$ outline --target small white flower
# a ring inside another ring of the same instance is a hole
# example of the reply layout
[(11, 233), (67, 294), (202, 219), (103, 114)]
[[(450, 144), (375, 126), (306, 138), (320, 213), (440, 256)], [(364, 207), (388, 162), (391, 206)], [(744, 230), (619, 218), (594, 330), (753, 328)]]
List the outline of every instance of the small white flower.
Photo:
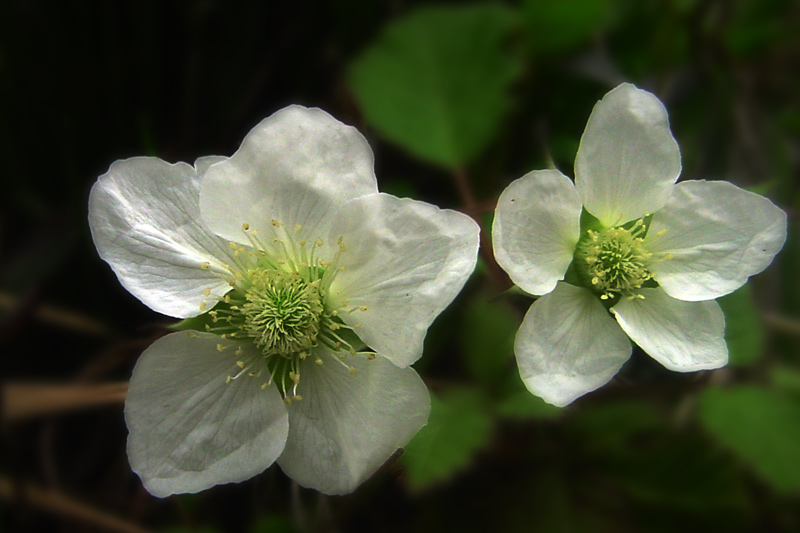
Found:
[(410, 365), (421, 356), (424, 335), (435, 317), (453, 300), (476, 265), (478, 226), (466, 215), (378, 192), (371, 149), (356, 129), (341, 124), (322, 110), (291, 106), (264, 120), (249, 133), (234, 156), (200, 158), (193, 167), (184, 163), (170, 164), (155, 158), (136, 158), (115, 162), (91, 189), (88, 217), (96, 247), (127, 289), (153, 310), (181, 319), (207, 313), (198, 319), (205, 331), (184, 331), (164, 336), (145, 351), (135, 366), (125, 407), (129, 461), (151, 493), (160, 497), (248, 479), (277, 461), (285, 472), (300, 484), (332, 495), (353, 491), (426, 423), (431, 404), (426, 388)]
[(492, 233), (496, 259), (518, 287), (540, 297), (530, 308), (517, 335), (514, 347), (521, 375), (529, 391), (560, 407), (610, 381), (631, 354), (629, 338), (668, 369), (683, 372), (717, 368), (727, 364), (723, 314), (714, 299), (732, 292), (768, 266), (786, 238), (786, 214), (767, 199), (722, 181), (687, 181), (675, 184), (681, 169), (679, 149), (670, 132), (666, 110), (655, 96), (626, 83), (609, 92), (595, 107), (584, 131), (576, 158), (574, 183), (557, 170), (534, 171), (511, 183), (499, 199)]

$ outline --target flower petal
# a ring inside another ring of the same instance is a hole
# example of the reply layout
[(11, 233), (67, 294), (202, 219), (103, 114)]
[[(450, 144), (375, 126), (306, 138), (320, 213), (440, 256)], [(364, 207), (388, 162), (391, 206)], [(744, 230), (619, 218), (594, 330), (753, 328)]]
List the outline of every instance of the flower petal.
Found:
[(194, 166), (198, 174), (202, 176), (208, 169), (212, 165), (225, 160), (229, 158), (222, 156), (202, 156), (196, 160)]
[(331, 303), (353, 307), (366, 306), (367, 310), (357, 310), (352, 314), (342, 314), (341, 318), (350, 325), (361, 324), (358, 334), (365, 343), (397, 365), (406, 367), (421, 356), (424, 337), (428, 328), (436, 317), (457, 295), (475, 267), (479, 241), (479, 229), (476, 223), (466, 215), (450, 210), (444, 210), (423, 202), (399, 198), (386, 194), (377, 194), (360, 198), (347, 203), (333, 222), (329, 240), (335, 242), (341, 236), (346, 247), (339, 264), (345, 268), (338, 273), (331, 290)]
[(644, 213), (653, 213), (664, 205), (670, 196), (673, 185), (681, 171), (680, 151), (670, 132), (666, 109), (655, 96), (628, 83), (620, 85), (611, 91), (594, 107), (581, 140), (575, 164), (576, 186), (587, 210), (608, 227), (617, 225), (642, 217)]
[[(125, 288), (151, 308), (166, 315), (183, 318), (200, 314), (200, 304), (208, 298), (202, 292), (209, 287), (214, 295), (222, 295), (230, 288), (220, 274), (226, 272), (220, 265), (229, 261), (228, 244), (203, 225), (198, 209), (199, 179), (197, 171), (185, 163), (170, 164), (156, 158), (140, 157), (114, 162), (107, 173), (100, 177), (91, 190), (89, 201), (89, 222), (93, 239), (100, 255), (112, 268)], [(204, 270), (200, 265), (208, 261), (212, 268)]]
[(515, 351), (521, 377), (529, 390), (549, 403), (561, 407), (570, 403), (579, 397), (607, 383), (619, 370), (631, 354), (630, 341), (610, 316), (597, 297), (589, 291), (559, 281), (554, 291), (538, 299), (528, 311), (515, 339)]
[(579, 196), (571, 180), (556, 169), (531, 172), (511, 183), (501, 195), (498, 201), (492, 229), (494, 253), (498, 263), (509, 275), (515, 284), (530, 294), (539, 295), (551, 292), (563, 277), (573, 257), (574, 250), (580, 235), (580, 217), (582, 206)]
[[(285, 404), (274, 386), (261, 390), (261, 383), (246, 375), (226, 383), (226, 378), (240, 370), (236, 365), (237, 357), (233, 352), (238, 345), (214, 335), (194, 332), (178, 332), (159, 339), (142, 354), (134, 369), (125, 406), (125, 418), (129, 429), (128, 454), (132, 469), (140, 476), (147, 490), (156, 496), (163, 497), (176, 493), (198, 492), (214, 485), (245, 480), (261, 472), (273, 463), (282, 451), (288, 434), (288, 417)], [(217, 350), (218, 343), (226, 348), (222, 351)], [(254, 349), (243, 345), (244, 350)]]
[(734, 291), (746, 282), (749, 276), (757, 274), (766, 268), (783, 245), (786, 238), (787, 217), (785, 213), (766, 198), (744, 190), (724, 181), (686, 181), (676, 185), (673, 195), (665, 207), (655, 213), (646, 239), (647, 247), (658, 258), (670, 253), (672, 258), (654, 262), (650, 269), (654, 277), (665, 291), (675, 298), (692, 301), (713, 299)]
[(430, 410), (430, 398), (424, 384), (412, 368), (398, 368), (382, 357), (367, 361), (361, 356), (349, 358), (345, 361), (356, 369), (354, 375), (338, 362), (335, 355), (327, 352), (322, 365), (316, 365), (311, 357), (303, 362), (298, 390), (303, 400), (293, 402), (289, 407), (290, 430), (285, 450), (277, 461), (286, 474), (305, 487), (313, 488), (327, 494), (343, 494), (351, 492), (371, 475), (400, 447), (404, 446), (427, 421)]
[(341, 123), (322, 110), (294, 105), (283, 109), (266, 118), (249, 132), (238, 151), (229, 159), (213, 166), (208, 170), (203, 181), (200, 198), (201, 214), (211, 229), (227, 239), (249, 245), (249, 241), (242, 232), (242, 224), (247, 223), (264, 236), (272, 235), (271, 221), (276, 220), (291, 228), (300, 225), (304, 228), (297, 238), (305, 238), (312, 242), (326, 234), (330, 217), (339, 205), (350, 199), (377, 192), (377, 183), (373, 171), (373, 154), (365, 138), (354, 128)]
[(687, 302), (673, 298), (659, 288), (639, 290), (644, 299), (623, 299), (611, 309), (624, 332), (648, 354), (670, 370), (684, 372), (718, 368), (725, 365), (728, 359), (727, 347), (723, 337), (725, 325), (724, 315), (716, 301)]

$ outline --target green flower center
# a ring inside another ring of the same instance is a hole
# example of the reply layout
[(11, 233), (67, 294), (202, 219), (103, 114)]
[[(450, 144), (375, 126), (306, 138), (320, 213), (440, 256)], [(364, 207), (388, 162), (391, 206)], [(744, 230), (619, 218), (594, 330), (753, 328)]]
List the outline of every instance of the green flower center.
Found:
[[(226, 378), (233, 381), (245, 375), (262, 379), (262, 389), (275, 383), (287, 403), (301, 399), (297, 392), (303, 360), (310, 357), (317, 364), (324, 364), (323, 359), (344, 365), (352, 374), (356, 369), (345, 362), (348, 357), (362, 355), (372, 360), (376, 356), (361, 340), (356, 332), (359, 324), (347, 325), (341, 316), (368, 311), (367, 306), (352, 306), (341, 296), (331, 297), (331, 287), (337, 275), (344, 267), (340, 265), (340, 258), (347, 250), (342, 237), (327, 247), (320, 238), (312, 242), (297, 238), (303, 227), (297, 226), (290, 232), (278, 220), (272, 220), (272, 234), (268, 240), (263, 239), (246, 223), (241, 227), (251, 246), (230, 242), (232, 265), (201, 263), (200, 269), (217, 269), (232, 288), (222, 297), (213, 297), (209, 288), (203, 293), (212, 303), (214, 298), (218, 300), (202, 319), (203, 329), (235, 343), (221, 343), (216, 347), (221, 351), (232, 349), (239, 358), (236, 362), (237, 370)], [(249, 344), (256, 345), (257, 351), (244, 348)], [(204, 301), (201, 311), (210, 307)]]
[(249, 285), (244, 294), (246, 302), (240, 307), (243, 321), (238, 327), (246, 336), (251, 337), (259, 348), (266, 354), (288, 355), (308, 350), (315, 345), (320, 329), (320, 319), (323, 312), (322, 299), (320, 295), (318, 282), (310, 283), (298, 274), (272, 270), (253, 270), (248, 272)]
[(652, 255), (644, 248), (643, 235), (646, 231), (643, 220), (639, 220), (631, 228), (619, 227), (606, 228), (598, 231), (588, 230), (587, 236), (578, 246), (576, 257), (579, 263), (578, 268), (585, 271), (585, 277), (592, 289), (600, 293), (603, 300), (618, 296), (636, 297), (635, 291), (641, 288), (652, 276), (648, 269)]

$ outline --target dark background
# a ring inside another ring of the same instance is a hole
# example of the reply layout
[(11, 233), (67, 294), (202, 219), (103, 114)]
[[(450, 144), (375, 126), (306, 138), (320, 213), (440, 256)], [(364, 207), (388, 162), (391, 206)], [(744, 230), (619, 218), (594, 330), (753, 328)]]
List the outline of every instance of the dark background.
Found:
[[(800, 388), (797, 211), (800, 200), (800, 6), (796, 2), (743, 0), (577, 1), (555, 14), (536, 1), (475, 4), (505, 6), (512, 20), (502, 47), (518, 67), (504, 94), (506, 107), (484, 144), (452, 165), (425, 158), (392, 137), (370, 113), (363, 88), (351, 72), (388, 26), (431, 5), (422, 1), (282, 2), (58, 2), (5, 0), (0, 6), (0, 372), (2, 383), (98, 384), (127, 381), (136, 358), (173, 321), (151, 311), (124, 290), (94, 250), (86, 221), (88, 189), (115, 159), (143, 155), (190, 162), (203, 155), (232, 155), (250, 127), (290, 103), (321, 107), (366, 135), (374, 149), (380, 189), (467, 211), (489, 225), (494, 199), (512, 179), (547, 164), (548, 155), (569, 175), (580, 135), (594, 103), (618, 82), (629, 81), (656, 93), (664, 102), (683, 155), (684, 179), (726, 179), (770, 197), (790, 215), (790, 239), (778, 260), (725, 307), (728, 323), (745, 324), (745, 341), (732, 339), (732, 367), (711, 374), (671, 375), (638, 352), (615, 383), (559, 412), (517, 398), (510, 340), (530, 300), (516, 297), (496, 300), (504, 284), (483, 261), (464, 293), (430, 330), (426, 354), (416, 367), (438, 399), (430, 427), (443, 426), (438, 454), (459, 459), (437, 468), (437, 453), (394, 460), (351, 496), (327, 498), (297, 487), (274, 466), (251, 481), (160, 501), (147, 494), (127, 464), (122, 404), (3, 420), (0, 453), (0, 531), (123, 531), (122, 526), (99, 526), (97, 515), (112, 514), (128, 526), (158, 531), (409, 531), (461, 530), (624, 531), (724, 530), (797, 531), (800, 525)], [(19, 495), (28, 484), (91, 508), (87, 519)], [(465, 346), (476, 332), (486, 340), (488, 366)], [(457, 187), (458, 176), (467, 176), (474, 202)], [(437, 3), (457, 13), (465, 3)], [(495, 328), (497, 316), (509, 319)]]

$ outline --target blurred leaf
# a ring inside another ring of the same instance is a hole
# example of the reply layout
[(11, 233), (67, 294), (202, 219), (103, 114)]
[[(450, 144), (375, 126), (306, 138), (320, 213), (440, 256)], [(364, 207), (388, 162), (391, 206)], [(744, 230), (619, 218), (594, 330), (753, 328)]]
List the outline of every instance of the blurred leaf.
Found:
[(417, 491), (448, 479), (468, 466), (476, 452), (488, 443), (491, 427), (491, 421), (484, 409), (484, 400), (478, 391), (466, 389), (451, 390), (440, 398), (431, 395), (431, 414), (428, 422), (405, 448), (405, 452), (401, 459), (405, 466), (409, 485)]
[(791, 393), (800, 394), (800, 372), (796, 369), (783, 366), (779, 366), (772, 369), (770, 376), (772, 385), (777, 389)]
[(522, 10), (524, 19), (528, 32), (528, 42), (533, 51), (550, 52), (560, 51), (571, 48), (581, 44), (606, 27), (612, 16), (613, 3), (608, 0), (527, 0), (523, 3)]
[(763, 353), (764, 331), (757, 309), (754, 303), (749, 285), (745, 284), (740, 289), (717, 300), (724, 313), (726, 322), (725, 337), (729, 352), (729, 365), (734, 366), (744, 366), (754, 364)]
[(741, 476), (726, 457), (708, 446), (708, 441), (695, 433), (675, 428), (666, 412), (638, 399), (588, 406), (567, 419), (568, 428), (583, 451), (578, 452), (588, 466), (590, 479), (600, 478), (607, 491), (605, 496), (589, 489), (595, 505), (613, 511), (619, 501), (630, 502), (638, 526), (631, 530), (660, 531), (675, 531), (681, 523), (693, 523), (706, 528), (715, 524), (723, 531), (740, 531), (739, 526), (747, 521), (746, 494)]
[(349, 81), (369, 123), (387, 138), (421, 159), (450, 168), (462, 165), (478, 155), (492, 141), (505, 114), (512, 105), (507, 90), (520, 70), (519, 59), (508, 52), (506, 45), (513, 20), (510, 11), (497, 4), (453, 7), (432, 7), (420, 9), (390, 25), (352, 66)]
[(563, 410), (547, 403), (527, 390), (515, 368), (512, 374), (506, 382), (503, 397), (497, 405), (496, 411), (499, 416), (511, 419), (553, 419), (558, 417), (562, 414)]
[(489, 385), (497, 383), (512, 367), (513, 348), (514, 340), (519, 324), (518, 316), (503, 301), (489, 302), (488, 293), (482, 292), (475, 295), (469, 302), (464, 310), (461, 339), (462, 349), (468, 369), (476, 380)]
[(710, 432), (743, 461), (747, 463), (777, 490), (787, 492), (800, 490), (800, 399), (777, 391), (747, 386), (728, 388), (708, 388), (700, 395), (699, 412), (700, 420)]
[(770, 47), (776, 47), (796, 41), (797, 31), (797, 5), (795, 0), (772, 0), (768, 2), (750, 0), (737, 2), (733, 12), (733, 20), (726, 25), (725, 40), (731, 52), (738, 56), (756, 53)]
[(642, 435), (652, 434), (662, 430), (665, 426), (664, 416), (650, 404), (639, 401), (616, 401), (600, 404), (592, 404), (588, 407), (576, 412), (570, 421), (570, 429), (579, 433), (581, 439), (589, 450), (624, 450), (631, 441), (638, 439)]
[(291, 519), (287, 516), (273, 514), (258, 517), (251, 526), (249, 530), (250, 533), (294, 533), (297, 531)]

